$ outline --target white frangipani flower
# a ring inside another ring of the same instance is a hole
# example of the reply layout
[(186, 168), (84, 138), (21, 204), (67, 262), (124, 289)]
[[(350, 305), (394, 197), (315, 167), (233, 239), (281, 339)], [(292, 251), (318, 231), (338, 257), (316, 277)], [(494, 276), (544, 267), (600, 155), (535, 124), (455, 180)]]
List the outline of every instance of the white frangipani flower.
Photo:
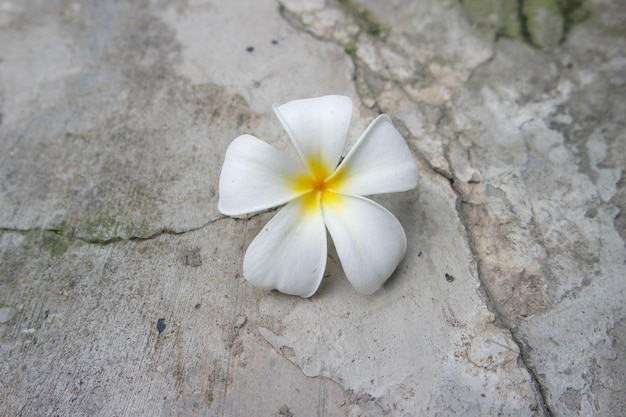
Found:
[(273, 108), (295, 147), (301, 161), (290, 159), (266, 143), (251, 135), (242, 135), (235, 139), (227, 150), (219, 184), (218, 208), (221, 213), (235, 216), (263, 210), (287, 203), (269, 222), (249, 245), (243, 261), (243, 276), (255, 286), (266, 289), (276, 289), (284, 293), (306, 297), (313, 295), (319, 286), (324, 273), (327, 259), (327, 228), (334, 243), (345, 274), (358, 293), (369, 295), (378, 290), (396, 268), (406, 251), (406, 236), (398, 220), (382, 206), (361, 196), (410, 190), (418, 184), (418, 169), (407, 145), (386, 114), (375, 119), (340, 163), (352, 115), (352, 101), (346, 96), (326, 96), (318, 98), (297, 100)]

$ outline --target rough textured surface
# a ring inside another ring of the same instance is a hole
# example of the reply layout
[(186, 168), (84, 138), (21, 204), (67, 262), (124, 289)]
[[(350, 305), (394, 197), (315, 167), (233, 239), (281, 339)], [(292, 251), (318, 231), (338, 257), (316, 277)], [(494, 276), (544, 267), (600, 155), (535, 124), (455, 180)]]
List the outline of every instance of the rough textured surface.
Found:
[[(626, 184), (622, 173), (626, 164), (626, 5), (618, 0), (558, 1), (554, 2), (311, 0), (81, 2), (32, 0), (0, 3), (0, 384), (0, 415), (191, 415), (224, 416), (528, 415), (547, 416), (625, 415), (626, 411), (626, 279)], [(240, 275), (244, 249), (275, 212), (234, 220), (217, 213), (217, 183), (225, 148), (240, 133), (253, 133), (289, 153), (287, 140), (271, 110), (271, 104), (330, 93), (346, 94), (355, 100), (351, 142), (380, 111), (390, 114), (412, 149), (423, 176), (417, 190), (377, 198), (397, 216), (407, 231), (408, 254), (384, 288), (371, 297), (358, 296), (346, 281), (332, 248), (322, 288), (308, 300), (253, 289)]]
[(566, 38), (570, 29), (575, 25), (589, 17), (589, 12), (583, 0), (460, 0), (472, 22), (482, 31), (493, 36), (500, 36), (519, 39), (542, 49), (552, 49), (561, 44)]

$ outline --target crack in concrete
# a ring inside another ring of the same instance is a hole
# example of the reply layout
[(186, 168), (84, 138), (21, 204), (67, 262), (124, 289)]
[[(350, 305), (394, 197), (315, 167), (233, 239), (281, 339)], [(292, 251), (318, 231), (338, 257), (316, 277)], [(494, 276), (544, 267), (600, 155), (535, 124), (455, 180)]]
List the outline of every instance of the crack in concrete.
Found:
[[(547, 389), (542, 385), (537, 372), (530, 363), (530, 356), (526, 347), (513, 327), (502, 313), (484, 283), (482, 277), (481, 268), (476, 247), (474, 243), (472, 231), (463, 212), (463, 204), (470, 204), (463, 201), (463, 194), (454, 183), (459, 181), (453, 173), (449, 176), (432, 166), (431, 162), (420, 157), (432, 171), (446, 179), (450, 184), (451, 188), (457, 197), (456, 209), (459, 220), (465, 229), (468, 246), (477, 265), (477, 279), (480, 284), (479, 290), (488, 310), (494, 314), (495, 320), (494, 324), (511, 335), (511, 339), (518, 346), (520, 353), (519, 357), (523, 366), (527, 370), (536, 393), (538, 405), (546, 416), (551, 417), (555, 415), (549, 406)], [(309, 31), (296, 15), (281, 5), (280, 13), (287, 23), (296, 30), (309, 35), (320, 42), (330, 42), (342, 48), (351, 60), (354, 67), (353, 83), (355, 84), (355, 91), (361, 101), (365, 103), (362, 89), (358, 85), (359, 71), (372, 71), (367, 64), (358, 59), (355, 55), (346, 49), (345, 45), (341, 45), (335, 40), (322, 38)], [(497, 52), (494, 44), (498, 41), (494, 38), (492, 52), (489, 57), (474, 67), (465, 82), (470, 81), (479, 69), (488, 65), (495, 59)], [(374, 103), (370, 108), (380, 113), (382, 112), (374, 94), (369, 94), (368, 100)], [(402, 87), (399, 81), (392, 78), (387, 80), (399, 86), (409, 100), (414, 102)], [(445, 157), (449, 165), (452, 166), (449, 157), (446, 153)], [(366, 80), (361, 80), (366, 84)]]
[(471, 81), (477, 72), (482, 68), (487, 66), (492, 62), (493, 62), (497, 55), (496, 41), (495, 40), (492, 44), (491, 55), (483, 61), (479, 63), (474, 67), (471, 70), (467, 78), (466, 83)]
[(547, 389), (542, 384), (536, 370), (530, 363), (530, 356), (527, 348), (509, 321), (499, 308), (488, 288), (483, 282), (481, 270), (482, 266), (479, 260), (477, 251), (472, 231), (464, 214), (463, 204), (471, 204), (463, 201), (462, 192), (455, 184), (455, 177), (448, 179), (454, 193), (457, 197), (456, 209), (459, 220), (465, 229), (468, 246), (476, 263), (476, 268), (477, 278), (480, 283), (479, 291), (481, 294), (487, 308), (494, 315), (495, 319), (494, 324), (501, 329), (509, 333), (513, 342), (517, 345), (520, 353), (519, 357), (522, 364), (529, 374), (533, 385), (538, 395), (538, 402), (546, 416), (553, 417), (554, 415), (549, 405)]
[[(305, 34), (320, 42), (329, 43), (340, 47), (352, 62), (353, 70), (352, 78), (355, 85), (355, 92), (364, 105), (368, 100), (374, 103), (372, 106), (366, 106), (379, 113), (382, 113), (375, 96), (371, 93), (368, 98), (364, 98), (364, 93), (358, 84), (359, 71), (367, 71), (374, 72), (364, 62), (357, 57), (352, 48), (356, 48), (355, 44), (357, 39), (361, 33), (365, 33), (371, 36), (379, 36), (384, 32), (384, 28), (381, 24), (377, 35), (372, 34), (355, 22), (359, 28), (359, 32), (349, 37), (350, 41), (346, 44), (342, 44), (332, 37), (325, 37), (317, 35), (312, 31), (307, 29), (305, 24), (297, 14), (289, 10), (279, 2), (279, 15), (295, 30)], [(355, 19), (357, 18), (346, 12), (346, 8), (354, 7), (353, 1), (337, 0), (338, 9), (343, 13), (350, 18)], [(367, 15), (367, 20), (373, 20), (372, 14), (368, 9), (361, 8), (362, 12)], [(380, 77), (385, 80), (390, 81), (395, 81), (385, 79), (385, 77)], [(365, 80), (365, 75), (361, 77)]]
[(283, 348), (291, 348), (288, 346), (281, 346), (278, 350), (267, 337), (264, 333), (267, 331), (273, 334), (273, 331), (264, 327), (260, 327), (264, 331), (259, 331), (257, 332), (273, 352), (287, 361), (289, 367), (293, 367), (301, 374), (307, 378), (319, 380), (323, 383), (328, 382), (341, 388), (345, 395), (345, 399), (341, 406), (351, 405), (355, 405), (359, 406), (366, 403), (372, 404), (379, 408), (384, 413), (389, 412), (380, 403), (379, 399), (363, 392), (356, 392), (350, 388), (345, 386), (341, 381), (332, 378), (332, 377), (321, 374), (315, 375), (307, 375), (304, 371), (302, 367), (289, 357), (283, 353)]
[(77, 240), (88, 244), (107, 245), (124, 241), (146, 241), (156, 239), (164, 235), (181, 235), (203, 229), (212, 224), (230, 217), (222, 216), (211, 220), (197, 227), (179, 231), (166, 228), (164, 228), (148, 236), (133, 236), (126, 238), (119, 236), (115, 236), (107, 239), (89, 238), (63, 228), (44, 228), (36, 227), (25, 229), (18, 228), (0, 227), (0, 234), (5, 233), (15, 233), (24, 235), (37, 232), (42, 233), (50, 233), (64, 237), (70, 240)]
[(233, 217), (224, 215), (210, 220), (203, 224), (193, 228), (182, 230), (175, 230), (167, 228), (163, 228), (153, 234), (146, 236), (132, 236), (128, 237), (114, 236), (106, 239), (92, 238), (81, 236), (80, 234), (65, 228), (47, 228), (35, 227), (26, 229), (6, 227), (0, 227), (0, 234), (7, 233), (14, 233), (24, 235), (37, 232), (42, 233), (51, 233), (65, 238), (69, 240), (77, 240), (88, 244), (103, 245), (108, 245), (119, 242), (146, 241), (153, 240), (165, 235), (177, 236), (201, 230), (215, 223), (225, 220), (230, 219), (234, 221), (247, 221), (265, 213), (277, 210), (273, 208), (249, 215), (245, 217)]
[(531, 377), (532, 383), (539, 395), (540, 403), (545, 414), (549, 417), (553, 417), (556, 415), (552, 410), (548, 401), (549, 394), (547, 390), (540, 381), (538, 373), (534, 367), (530, 363), (530, 357), (528, 350), (515, 330), (509, 330), (511, 335), (512, 340), (516, 343), (520, 351), (520, 360), (528, 372)]

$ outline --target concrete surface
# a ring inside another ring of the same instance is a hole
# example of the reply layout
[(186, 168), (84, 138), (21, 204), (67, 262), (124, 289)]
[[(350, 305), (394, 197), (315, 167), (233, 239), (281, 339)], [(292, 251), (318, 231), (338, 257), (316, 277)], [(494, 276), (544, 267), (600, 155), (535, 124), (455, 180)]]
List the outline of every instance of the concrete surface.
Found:
[[(626, 3), (616, 0), (497, 3), (486, 1), (262, 0), (98, 1), (0, 1), (0, 415), (410, 416), (614, 416), (626, 414), (626, 273), (624, 240), (626, 236), (626, 133)], [(242, 253), (273, 212), (232, 220), (217, 213), (217, 183), (226, 146), (240, 133), (253, 133), (289, 153), (287, 139), (271, 109), (271, 104), (331, 93), (349, 95), (355, 102), (351, 142), (380, 111), (390, 114), (412, 149), (423, 175), (418, 190), (376, 198), (398, 216), (408, 235), (408, 252), (397, 271), (380, 291), (366, 298), (351, 289), (331, 248), (326, 276), (317, 295), (307, 300), (252, 288), (241, 276)]]

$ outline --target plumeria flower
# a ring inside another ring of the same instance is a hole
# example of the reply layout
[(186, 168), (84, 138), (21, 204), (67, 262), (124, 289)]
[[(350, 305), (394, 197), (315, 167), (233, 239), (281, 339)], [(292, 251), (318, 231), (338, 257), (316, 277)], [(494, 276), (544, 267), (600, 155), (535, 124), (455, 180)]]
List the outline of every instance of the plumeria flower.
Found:
[(406, 143), (387, 115), (381, 115), (373, 121), (342, 161), (341, 157), (352, 116), (352, 101), (347, 97), (334, 95), (293, 101), (283, 105), (274, 106), (274, 110), (300, 157), (299, 161), (287, 157), (262, 140), (250, 135), (243, 135), (236, 138), (227, 149), (219, 183), (218, 211), (227, 215), (236, 216), (264, 210), (286, 204), (265, 226), (248, 247), (243, 263), (243, 274), (247, 281), (260, 288), (275, 289), (287, 294), (309, 297), (317, 291), (324, 273), (327, 259), (327, 229), (334, 243), (345, 274), (357, 292), (368, 295), (378, 290), (396, 268), (406, 251), (406, 236), (400, 222), (382, 206), (362, 196), (410, 190), (417, 186), (418, 169)]

